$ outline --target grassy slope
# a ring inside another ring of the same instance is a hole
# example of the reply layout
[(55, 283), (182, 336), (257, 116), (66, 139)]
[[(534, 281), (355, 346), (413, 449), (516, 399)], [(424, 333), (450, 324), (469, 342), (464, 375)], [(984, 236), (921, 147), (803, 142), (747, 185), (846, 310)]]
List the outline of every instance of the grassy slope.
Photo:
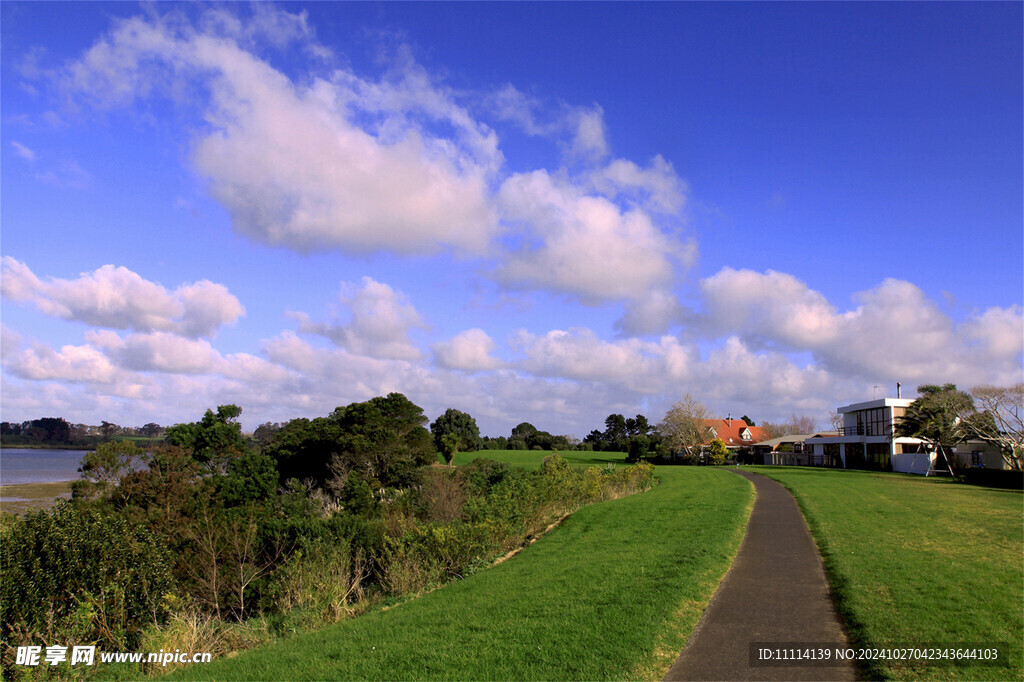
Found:
[(509, 561), (414, 600), (275, 645), (240, 654), (234, 658), (185, 669), (178, 674), (187, 679), (658, 679), (678, 654), (739, 547), (753, 500), (753, 489), (746, 481), (723, 470), (690, 467), (659, 469), (660, 484), (647, 493), (587, 507), (566, 520), (562, 526)]
[(876, 676), (907, 678), (927, 676), (975, 679), (1021, 678), (1024, 629), (1024, 515), (1024, 498), (1019, 491), (995, 490), (952, 483), (948, 480), (896, 474), (778, 467), (754, 467), (749, 469), (782, 482), (797, 498), (822, 553), (844, 616), (857, 643), (874, 646), (904, 643), (1010, 643), (1009, 659), (999, 667), (911, 668), (896, 663), (873, 670)]

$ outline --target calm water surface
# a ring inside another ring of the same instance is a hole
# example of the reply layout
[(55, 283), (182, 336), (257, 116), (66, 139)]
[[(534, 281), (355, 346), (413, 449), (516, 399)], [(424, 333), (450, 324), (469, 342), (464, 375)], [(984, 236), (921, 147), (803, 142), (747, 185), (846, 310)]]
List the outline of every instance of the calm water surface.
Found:
[(0, 451), (0, 485), (55, 482), (75, 480), (79, 477), (77, 470), (81, 458), (88, 452), (84, 450), (60, 450), (5, 448)]

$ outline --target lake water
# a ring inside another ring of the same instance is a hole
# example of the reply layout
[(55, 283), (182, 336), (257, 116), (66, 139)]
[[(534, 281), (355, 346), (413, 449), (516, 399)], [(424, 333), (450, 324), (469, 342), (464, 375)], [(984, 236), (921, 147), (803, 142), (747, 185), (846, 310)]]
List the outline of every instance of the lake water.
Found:
[(88, 452), (84, 450), (66, 450), (3, 448), (0, 452), (0, 484), (7, 485), (29, 483), (43, 483), (76, 480), (79, 476), (77, 471), (81, 458)]

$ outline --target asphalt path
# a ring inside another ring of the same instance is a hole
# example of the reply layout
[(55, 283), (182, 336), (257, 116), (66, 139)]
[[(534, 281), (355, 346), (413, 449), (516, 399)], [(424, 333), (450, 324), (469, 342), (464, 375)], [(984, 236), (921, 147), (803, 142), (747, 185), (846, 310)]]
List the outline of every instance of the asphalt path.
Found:
[[(794, 498), (781, 484), (760, 475), (736, 470), (755, 485), (756, 497), (744, 540), (731, 567), (679, 657), (664, 679), (668, 681), (681, 680), (852, 680), (857, 678), (856, 669), (849, 662), (835, 663), (836, 648), (847, 648), (848, 641), (835, 607), (819, 554)], [(826, 665), (791, 658), (807, 653), (816, 656), (825, 648), (833, 654)], [(792, 659), (763, 666), (758, 659), (762, 648)]]

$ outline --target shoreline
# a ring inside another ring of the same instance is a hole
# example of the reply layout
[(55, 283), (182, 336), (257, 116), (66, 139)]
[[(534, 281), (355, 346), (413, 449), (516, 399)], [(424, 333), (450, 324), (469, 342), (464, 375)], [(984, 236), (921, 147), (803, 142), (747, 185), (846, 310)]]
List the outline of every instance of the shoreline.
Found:
[(10, 449), (53, 450), (86, 451), (91, 451), (96, 449), (96, 445), (68, 444), (18, 444), (0, 443), (0, 451)]
[(29, 483), (0, 485), (0, 512), (17, 514), (49, 508), (53, 506), (58, 499), (71, 499), (71, 481), (59, 481), (61, 482)]

